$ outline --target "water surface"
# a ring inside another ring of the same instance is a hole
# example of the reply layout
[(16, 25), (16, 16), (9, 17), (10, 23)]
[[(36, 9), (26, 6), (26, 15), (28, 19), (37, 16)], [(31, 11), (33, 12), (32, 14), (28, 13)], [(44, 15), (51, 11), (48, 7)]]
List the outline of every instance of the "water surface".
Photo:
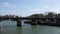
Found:
[(0, 34), (60, 34), (60, 27), (47, 26), (39, 25), (34, 25), (34, 26), (27, 24), (25, 24), (19, 27), (10, 25), (11, 26), (4, 26), (0, 27)]

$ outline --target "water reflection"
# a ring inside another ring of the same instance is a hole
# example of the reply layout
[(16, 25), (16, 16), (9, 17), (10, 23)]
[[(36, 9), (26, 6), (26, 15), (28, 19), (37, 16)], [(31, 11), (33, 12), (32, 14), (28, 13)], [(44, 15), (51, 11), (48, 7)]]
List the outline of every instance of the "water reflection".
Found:
[(42, 26), (38, 25), (32, 26), (24, 25), (26, 26), (21, 26), (19, 27), (15, 26), (11, 26), (7, 27), (9, 26), (5, 27), (1, 27), (0, 30), (0, 34), (60, 34), (60, 27), (56, 27), (46, 26)]
[(17, 34), (17, 27), (15, 25), (14, 27), (10, 26), (9, 27), (7, 26), (3, 27), (0, 29), (2, 30), (1, 33), (4, 34)]
[(0, 33), (1, 31), (1, 26), (0, 28)]
[(22, 27), (17, 27), (17, 34), (22, 34)]

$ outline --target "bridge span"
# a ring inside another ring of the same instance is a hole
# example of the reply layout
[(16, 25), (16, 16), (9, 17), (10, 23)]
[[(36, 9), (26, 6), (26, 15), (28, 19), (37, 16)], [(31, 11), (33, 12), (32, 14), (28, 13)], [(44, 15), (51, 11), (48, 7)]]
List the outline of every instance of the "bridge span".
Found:
[(60, 18), (31, 18), (24, 17), (20, 18), (0, 18), (0, 22), (4, 20), (12, 19), (10, 20), (15, 21), (17, 21), (17, 26), (21, 26), (21, 21), (24, 20), (30, 20), (29, 24), (34, 25), (49, 25), (56, 26), (60, 26)]

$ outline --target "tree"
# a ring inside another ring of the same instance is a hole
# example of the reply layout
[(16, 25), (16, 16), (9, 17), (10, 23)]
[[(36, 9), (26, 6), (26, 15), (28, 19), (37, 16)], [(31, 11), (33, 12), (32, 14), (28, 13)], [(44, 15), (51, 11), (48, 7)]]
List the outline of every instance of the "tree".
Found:
[(60, 18), (60, 13), (58, 13), (57, 18)]
[(46, 16), (49, 18), (55, 18), (57, 14), (53, 12), (49, 12)]
[(31, 18), (43, 18), (44, 16), (44, 14), (34, 14), (27, 17)]

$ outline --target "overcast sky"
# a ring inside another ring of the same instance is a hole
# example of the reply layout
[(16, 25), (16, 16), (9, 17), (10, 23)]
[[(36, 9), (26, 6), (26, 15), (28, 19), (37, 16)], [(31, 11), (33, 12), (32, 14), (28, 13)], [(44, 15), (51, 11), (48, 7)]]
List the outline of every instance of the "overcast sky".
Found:
[(0, 15), (10, 14), (22, 16), (27, 16), (33, 14), (37, 14), (41, 13), (50, 12), (50, 11), (53, 12), (51, 11), (58, 13), (60, 13), (60, 0), (0, 0)]

